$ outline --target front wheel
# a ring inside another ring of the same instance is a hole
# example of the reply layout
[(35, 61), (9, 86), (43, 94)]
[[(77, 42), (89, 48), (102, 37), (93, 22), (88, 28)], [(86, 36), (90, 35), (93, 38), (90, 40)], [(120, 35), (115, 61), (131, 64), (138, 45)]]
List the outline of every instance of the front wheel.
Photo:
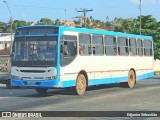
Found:
[(40, 94), (46, 94), (48, 89), (46, 88), (36, 88), (36, 91)]
[(87, 85), (86, 84), (86, 79), (84, 75), (83, 74), (79, 74), (76, 81), (76, 93), (81, 96), (82, 94), (83, 96), (86, 90)]
[(11, 89), (12, 88), (11, 85), (10, 80), (7, 80), (6, 84), (6, 88)]

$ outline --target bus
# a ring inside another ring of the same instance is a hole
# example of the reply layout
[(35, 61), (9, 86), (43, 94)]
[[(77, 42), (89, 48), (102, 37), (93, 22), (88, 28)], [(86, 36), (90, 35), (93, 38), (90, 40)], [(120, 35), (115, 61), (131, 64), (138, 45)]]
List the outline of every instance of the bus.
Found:
[(90, 86), (104, 84), (120, 83), (124, 83), (127, 87), (132, 88), (135, 86), (137, 80), (139, 80), (151, 77), (154, 75), (153, 70), (153, 62), (154, 58), (153, 45), (153, 41), (151, 36), (146, 36), (130, 34), (123, 33), (110, 31), (89, 29), (83, 28), (78, 28), (63, 26), (59, 26), (42, 25), (38, 26), (31, 26), (21, 27), (16, 30), (15, 36), (12, 49), (11, 60), (11, 85), (21, 87), (27, 87), (35, 89), (39, 94), (43, 94), (47, 92), (48, 89), (57, 88), (64, 88), (73, 87), (78, 95), (83, 95), (85, 92), (87, 87)]

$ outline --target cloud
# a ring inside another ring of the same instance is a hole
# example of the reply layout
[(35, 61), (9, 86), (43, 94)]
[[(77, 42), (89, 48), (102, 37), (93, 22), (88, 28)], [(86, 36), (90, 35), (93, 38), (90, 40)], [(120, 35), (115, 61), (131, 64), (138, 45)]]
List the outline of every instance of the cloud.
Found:
[[(141, 0), (142, 4), (160, 4), (160, 0)], [(134, 5), (135, 4), (139, 5), (140, 4), (140, 0), (130, 0), (130, 3), (131, 1)]]

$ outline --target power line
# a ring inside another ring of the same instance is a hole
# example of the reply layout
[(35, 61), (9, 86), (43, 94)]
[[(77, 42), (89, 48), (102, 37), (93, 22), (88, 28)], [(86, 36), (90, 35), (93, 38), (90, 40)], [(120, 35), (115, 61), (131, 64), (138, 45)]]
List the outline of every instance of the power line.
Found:
[[(10, 4), (10, 6), (15, 7), (28, 8), (32, 8), (45, 9), (63, 9), (65, 8), (55, 7), (48, 6), (44, 5), (46, 6), (41, 6), (29, 5), (15, 4)], [(73, 8), (66, 8), (71, 10)]]
[(142, 30), (141, 25), (141, 21), (142, 23), (141, 18), (142, 6), (141, 5), (142, 1), (140, 0), (140, 36), (141, 34), (141, 28)]
[(93, 9), (89, 9), (91, 10), (85, 8), (80, 10), (75, 10), (78, 12), (82, 12), (84, 17), (84, 27), (86, 27), (86, 16), (87, 12), (92, 11), (93, 11)]

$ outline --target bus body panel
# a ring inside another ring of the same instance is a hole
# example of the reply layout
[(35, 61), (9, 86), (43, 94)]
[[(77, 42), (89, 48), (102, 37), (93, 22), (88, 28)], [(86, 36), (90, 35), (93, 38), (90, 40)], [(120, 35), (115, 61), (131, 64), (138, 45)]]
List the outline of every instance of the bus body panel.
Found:
[[(152, 65), (152, 59), (153, 58), (149, 57), (147, 59), (142, 57), (140, 61), (138, 57), (115, 57), (117, 56), (113, 57), (100, 56), (102, 57), (96, 56), (83, 56), (79, 57), (79, 55), (71, 64), (65, 67), (61, 67), (61, 76), (62, 86), (64, 87), (68, 86), (64, 84), (67, 84), (72, 86), (74, 86), (76, 83), (76, 79), (81, 70), (87, 71), (86, 72), (88, 76), (88, 85), (93, 85), (109, 83), (123, 82), (128, 80), (128, 74), (129, 70), (134, 69), (136, 73), (137, 80), (143, 79), (146, 78), (153, 76)], [(69, 84), (69, 80), (71, 83)], [(143, 61), (145, 62), (140, 62)]]
[[(94, 85), (112, 83), (116, 83), (128, 81), (128, 74), (129, 70), (134, 69), (136, 73), (136, 79), (139, 80), (144, 79), (150, 77), (152, 77), (154, 74), (152, 70), (153, 68), (153, 56), (149, 57), (127, 56), (105, 56), (107, 55), (101, 56), (96, 56), (90, 55), (92, 56), (78, 56), (72, 63), (67, 66), (59, 68), (61, 69), (61, 77), (62, 87), (68, 87), (75, 86), (76, 84), (76, 79), (80, 71), (84, 71), (87, 73), (88, 79), (88, 85)], [(76, 30), (77, 34), (82, 33), (90, 34), (94, 34), (94, 32), (91, 31), (93, 30), (84, 29), (84, 31), (82, 30)], [(69, 30), (73, 28), (70, 28), (65, 31), (64, 30), (64, 35), (76, 35), (76, 34), (74, 30)], [(117, 38), (117, 34), (111, 32), (105, 33), (108, 33), (104, 35), (115, 35)], [(135, 36), (130, 34), (126, 37), (131, 37), (131, 35), (133, 39)], [(151, 39), (151, 37), (147, 36), (144, 37), (147, 39)], [(119, 32), (119, 36), (123, 36), (124, 34)], [(136, 38), (141, 38), (141, 36), (137, 36)], [(84, 32), (85, 30), (89, 32)], [(98, 34), (99, 34), (99, 32), (95, 32)]]

